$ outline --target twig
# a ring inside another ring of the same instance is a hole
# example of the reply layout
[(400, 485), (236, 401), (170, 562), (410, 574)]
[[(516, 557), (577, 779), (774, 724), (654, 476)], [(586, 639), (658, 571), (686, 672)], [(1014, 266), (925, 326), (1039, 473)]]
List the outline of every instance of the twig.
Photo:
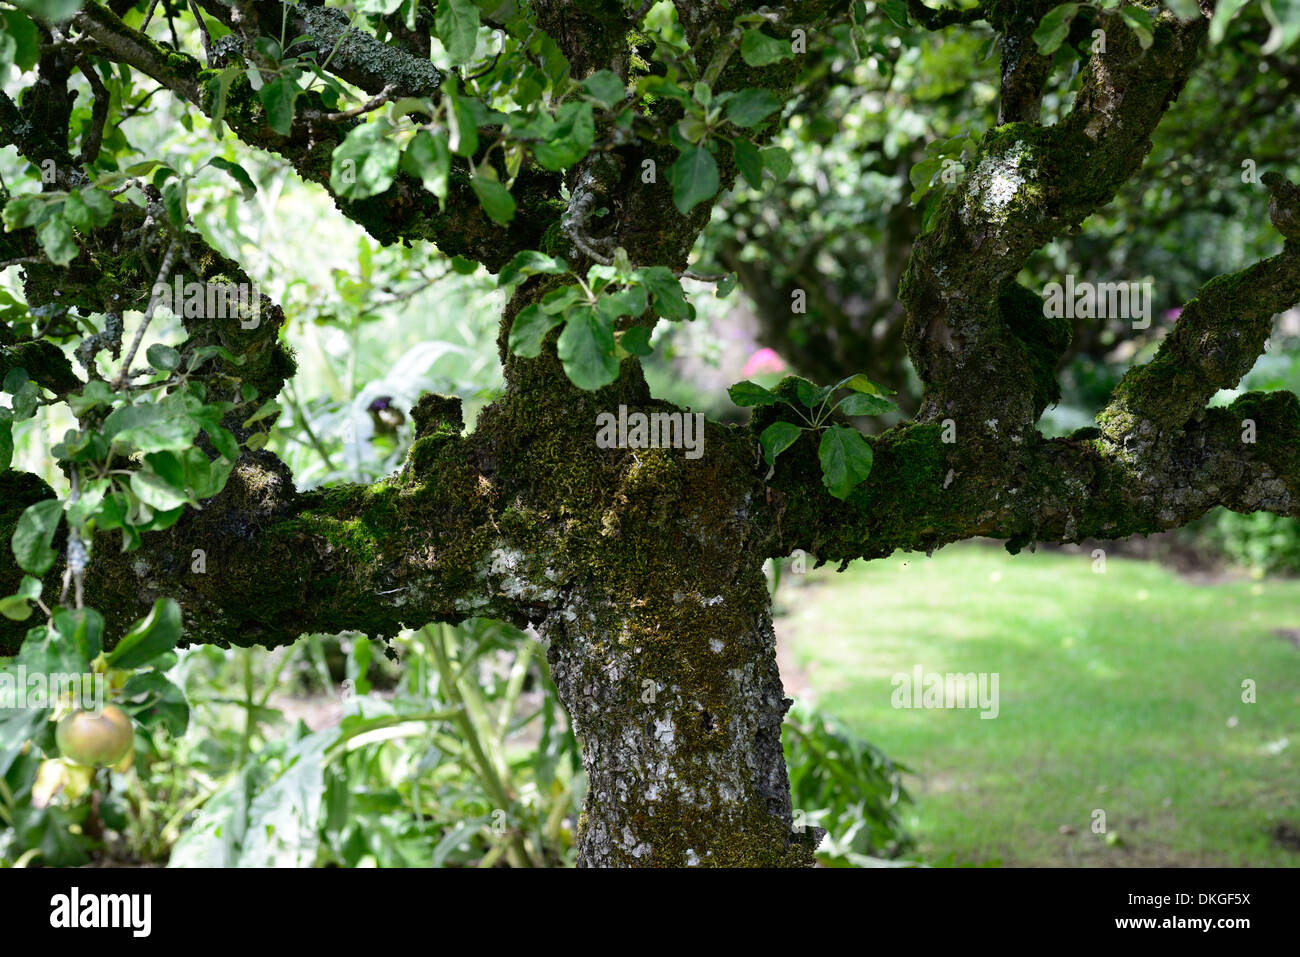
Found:
[(309, 111), (303, 111), (302, 115), (307, 118), (312, 119), (318, 118), (333, 122), (351, 119), (379, 108), (389, 101), (396, 87), (392, 84), (388, 84), (382, 90), (363, 105), (346, 111), (320, 114), (316, 114)]
[(213, 64), (212, 43), (210, 35), (197, 4), (194, 0), (188, 0), (189, 9), (195, 20), (200, 31), (206, 62), (210, 68)]
[(159, 301), (157, 290), (160, 286), (165, 286), (167, 282), (179, 249), (179, 243), (173, 239), (164, 255), (155, 284), (154, 291), (128, 352), (113, 383), (113, 391), (120, 391), (130, 376), (129, 369), (141, 344)]
[(97, 159), (102, 143), (104, 129), (108, 116), (110, 101), (110, 94), (86, 57), (80, 56), (77, 61), (78, 67), (92, 89), (93, 100), (91, 124), (84, 138), (79, 158), (80, 165), (87, 166), (91, 164)]

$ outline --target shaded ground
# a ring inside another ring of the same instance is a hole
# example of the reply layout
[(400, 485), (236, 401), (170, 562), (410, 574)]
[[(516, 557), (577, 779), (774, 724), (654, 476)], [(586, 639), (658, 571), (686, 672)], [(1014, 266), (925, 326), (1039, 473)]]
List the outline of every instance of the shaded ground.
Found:
[[(929, 557), (910, 555), (854, 567), (840, 576), (827, 567), (805, 576), (783, 576), (777, 626), (783, 670), (792, 695), (803, 691), (919, 775), (911, 783), (918, 804), (908, 819), (927, 861), (963, 864), (1127, 866), (1186, 865), (1300, 865), (1300, 649), (1283, 635), (1300, 627), (1300, 582), (1233, 580), (1193, 583), (1154, 563), (1111, 557), (1097, 574), (1090, 552), (1008, 555), (999, 548), (967, 543)], [(976, 709), (894, 709), (892, 676), (918, 665), (928, 672), (999, 673), (999, 717), (983, 720)], [(1254, 681), (1256, 703), (1243, 702), (1243, 681)], [(1106, 832), (1093, 833), (1098, 810), (1105, 813)]]

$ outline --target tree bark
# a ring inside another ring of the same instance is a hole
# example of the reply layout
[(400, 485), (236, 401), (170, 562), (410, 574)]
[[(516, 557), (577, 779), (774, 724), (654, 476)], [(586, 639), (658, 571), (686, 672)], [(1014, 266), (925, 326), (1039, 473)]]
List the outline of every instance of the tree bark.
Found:
[(741, 564), (720, 549), (704, 563), (684, 563), (676, 579), (628, 606), (611, 602), (606, 585), (578, 591), (544, 626), (552, 675), (580, 739), (588, 785), (579, 831), (579, 866), (809, 866), (820, 835), (818, 828), (794, 833), (788, 780), (781, 744), (781, 723), (791, 701), (785, 698), (775, 659), (774, 636), (763, 574), (751, 559)]

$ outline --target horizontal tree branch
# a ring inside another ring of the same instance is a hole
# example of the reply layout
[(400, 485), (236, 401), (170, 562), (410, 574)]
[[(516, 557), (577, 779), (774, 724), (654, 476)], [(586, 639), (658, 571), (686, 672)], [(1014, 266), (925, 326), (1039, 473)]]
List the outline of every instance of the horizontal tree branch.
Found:
[(1300, 240), (1289, 240), (1279, 254), (1240, 271), (1212, 278), (1182, 309), (1172, 332), (1161, 344), (1152, 361), (1131, 370), (1118, 385), (1109, 405), (1099, 418), (1105, 437), (1118, 447), (1134, 450), (1158, 441), (1162, 435), (1182, 426), (1220, 390), (1234, 388), (1263, 351), (1276, 315), (1300, 303)]
[(1290, 393), (1248, 393), (1229, 406), (1210, 409), (1157, 451), (1138, 457), (1118, 454), (1091, 429), (1071, 437), (1037, 440), (1007, 454), (1006, 465), (995, 465), (961, 438), (945, 444), (944, 428), (936, 423), (908, 423), (869, 439), (875, 452), (871, 476), (842, 503), (821, 489), (814, 442), (805, 439), (783, 453), (769, 487), (768, 506), (759, 522), (766, 531), (763, 548), (770, 557), (788, 557), (796, 548), (831, 562), (883, 557), (897, 550), (929, 550), (978, 535), (1004, 539), (1012, 551), (1034, 542), (1077, 542), (1090, 538), (1114, 539), (1177, 528), (1219, 506), (1242, 512), (1263, 511), (1300, 518), (1300, 400)]

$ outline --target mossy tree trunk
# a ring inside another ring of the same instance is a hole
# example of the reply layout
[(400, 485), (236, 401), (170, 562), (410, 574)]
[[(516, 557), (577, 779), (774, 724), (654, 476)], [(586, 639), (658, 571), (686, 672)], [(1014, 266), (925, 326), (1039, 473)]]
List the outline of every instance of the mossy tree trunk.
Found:
[(682, 562), (671, 545), (654, 545), (681, 571), (658, 578), (659, 589), (647, 590), (636, 580), (625, 582), (619, 593), (641, 596), (626, 603), (615, 599), (606, 580), (573, 595), (544, 625), (552, 674), (581, 741), (588, 789), (580, 826), (580, 866), (666, 865), (785, 866), (810, 864), (815, 841), (812, 828), (797, 834), (792, 828), (790, 794), (781, 743), (781, 721), (790, 702), (783, 696), (761, 570), (716, 547), (701, 550), (706, 563)]

